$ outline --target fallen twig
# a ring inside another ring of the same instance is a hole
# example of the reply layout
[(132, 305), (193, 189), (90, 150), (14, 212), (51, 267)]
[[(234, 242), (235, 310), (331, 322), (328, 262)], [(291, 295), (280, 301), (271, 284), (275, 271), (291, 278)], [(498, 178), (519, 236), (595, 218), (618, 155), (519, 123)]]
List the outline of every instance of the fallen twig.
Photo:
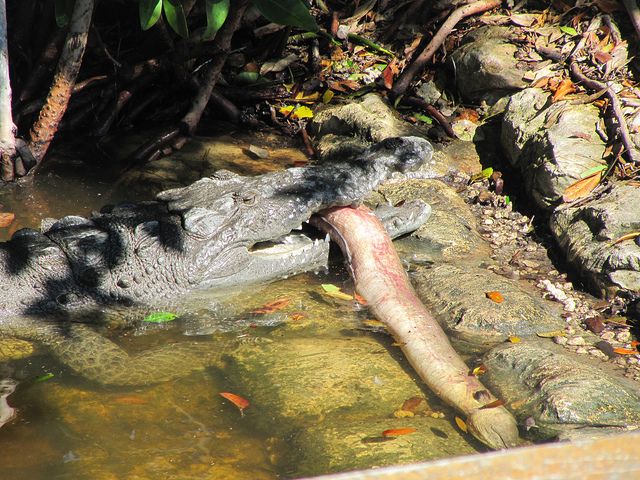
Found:
[(420, 98), (411, 96), (402, 98), (402, 103), (416, 106), (426, 111), (429, 115), (435, 119), (438, 123), (445, 131), (447, 135), (451, 138), (455, 138), (457, 137), (450, 124), (444, 115), (433, 106), (429, 104)]
[(401, 74), (391, 90), (391, 94), (392, 98), (397, 98), (404, 95), (413, 79), (423, 70), (426, 64), (433, 56), (437, 50), (444, 42), (446, 38), (456, 24), (463, 19), (472, 15), (490, 10), (501, 5), (501, 0), (480, 0), (478, 1), (461, 7), (452, 12), (426, 47)]
[(637, 0), (623, 0), (623, 3), (628, 13), (635, 30), (640, 40), (640, 10), (638, 6)]

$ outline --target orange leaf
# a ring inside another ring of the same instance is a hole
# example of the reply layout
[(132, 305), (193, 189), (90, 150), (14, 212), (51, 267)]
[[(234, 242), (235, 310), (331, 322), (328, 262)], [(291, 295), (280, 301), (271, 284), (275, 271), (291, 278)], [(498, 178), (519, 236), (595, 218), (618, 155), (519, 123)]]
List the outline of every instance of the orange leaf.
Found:
[(564, 202), (569, 202), (585, 196), (595, 189), (595, 188), (600, 182), (602, 176), (602, 172), (595, 172), (597, 173), (581, 179), (568, 186), (565, 190), (562, 197)]
[(302, 320), (305, 316), (304, 313), (298, 312), (292, 313), (290, 317), (292, 321), (298, 321)]
[(8, 212), (0, 212), (0, 228), (9, 227), (14, 220), (16, 216), (12, 213)]
[(242, 397), (233, 393), (225, 392), (220, 392), (219, 395), (233, 403), (240, 411), (241, 415), (244, 415), (244, 409), (248, 408), (250, 404), (249, 401)]
[(618, 348), (614, 348), (613, 351), (618, 354), (625, 355), (633, 355), (640, 354), (640, 352), (636, 349)]
[(455, 419), (456, 425), (465, 433), (469, 432), (468, 431), (468, 427), (465, 421), (461, 419), (462, 418), (456, 416)]
[(482, 406), (480, 409), (484, 409), (495, 408), (503, 405), (506, 403), (502, 400), (500, 399), (496, 399), (498, 400), (493, 401)]
[(413, 433), (417, 431), (415, 428), (407, 427), (403, 428), (391, 429), (389, 429), (382, 432), (382, 436), (385, 437), (397, 437), (395, 436), (405, 435)]
[(286, 298), (281, 298), (265, 304), (262, 307), (252, 311), (251, 313), (256, 314), (269, 314), (281, 309), (285, 307), (290, 303), (290, 299)]
[(486, 297), (496, 303), (500, 303), (504, 302), (504, 298), (500, 292), (496, 291), (487, 291), (489, 292), (485, 292)]
[(634, 347), (638, 347), (636, 346), (640, 345), (640, 341), (634, 341), (636, 340), (632, 341), (631, 342), (631, 346)]
[(573, 82), (569, 79), (563, 79), (558, 86), (555, 91), (552, 98), (552, 102), (556, 102), (563, 99), (567, 94), (576, 92), (575, 84), (574, 86)]

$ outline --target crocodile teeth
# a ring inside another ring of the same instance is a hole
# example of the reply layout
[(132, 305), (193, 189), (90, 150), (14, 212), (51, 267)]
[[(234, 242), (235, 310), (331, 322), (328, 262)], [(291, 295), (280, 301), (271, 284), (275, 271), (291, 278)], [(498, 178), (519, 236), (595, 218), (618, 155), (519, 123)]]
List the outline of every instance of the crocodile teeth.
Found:
[(325, 242), (329, 242), (330, 240), (330, 236), (327, 232), (325, 239), (324, 240)]

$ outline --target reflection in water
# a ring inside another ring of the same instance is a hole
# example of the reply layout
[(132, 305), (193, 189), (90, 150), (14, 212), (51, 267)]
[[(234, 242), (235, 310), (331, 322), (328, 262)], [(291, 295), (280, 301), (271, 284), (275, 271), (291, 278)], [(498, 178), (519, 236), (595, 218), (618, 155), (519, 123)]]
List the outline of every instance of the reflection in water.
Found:
[[(242, 293), (204, 292), (184, 300), (177, 321), (158, 327), (137, 323), (138, 327), (122, 329), (117, 321), (99, 330), (131, 354), (170, 344), (198, 340), (210, 341), (212, 350), (226, 348), (229, 338), (264, 338), (263, 342), (246, 341), (236, 349), (224, 352), (224, 362), (168, 382), (135, 387), (106, 387), (82, 378), (40, 349), (28, 358), (5, 360), (0, 349), (0, 378), (11, 378), (19, 382), (0, 417), (8, 418), (8, 408), (16, 408), (18, 416), (0, 429), (0, 478), (184, 479), (201, 478), (264, 479), (301, 476), (444, 457), (475, 452), (476, 448), (453, 425), (453, 414), (423, 388), (395, 345), (359, 304), (326, 296), (319, 284), (332, 282), (348, 292), (352, 291), (345, 271), (332, 271), (321, 275), (307, 274)], [(43, 218), (86, 214), (106, 203), (126, 198), (107, 181), (88, 182), (89, 176), (66, 175), (37, 178), (34, 186), (19, 186), (0, 192), (1, 209), (14, 212), (17, 218), (10, 229), (0, 230), (0, 238), (5, 241), (17, 227), (37, 227)], [(417, 432), (376, 444), (362, 439), (379, 437), (385, 429), (414, 427)], [(418, 396), (427, 398), (427, 413), (400, 412), (404, 400)], [(232, 392), (250, 400), (243, 417), (233, 405), (219, 396), (219, 392)], [(277, 299), (287, 299), (278, 310), (260, 308)], [(415, 259), (430, 262), (429, 252), (421, 251)]]

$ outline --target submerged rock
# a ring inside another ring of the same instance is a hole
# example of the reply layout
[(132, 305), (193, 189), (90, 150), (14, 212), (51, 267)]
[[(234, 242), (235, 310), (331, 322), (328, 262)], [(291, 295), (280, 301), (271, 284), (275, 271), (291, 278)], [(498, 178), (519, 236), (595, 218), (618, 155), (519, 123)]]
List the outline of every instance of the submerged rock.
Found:
[(617, 377), (612, 370), (604, 370), (588, 362), (585, 358), (570, 353), (548, 342), (525, 342), (516, 344), (499, 345), (484, 356), (487, 373), (483, 378), (498, 396), (511, 408), (522, 423), (530, 416), (535, 422), (535, 436), (545, 438), (555, 437), (568, 438), (602, 435), (640, 427), (640, 386), (623, 378)]
[[(528, 291), (521, 282), (508, 279), (487, 270), (477, 267), (445, 264), (430, 268), (419, 268), (413, 276), (414, 284), (420, 297), (439, 320), (444, 329), (457, 340), (475, 347), (481, 347), (505, 341), (509, 336), (528, 337), (534, 336), (538, 333), (563, 329), (566, 323), (560, 318), (557, 306), (541, 299)], [(499, 292), (505, 300), (501, 303), (497, 303), (488, 298), (486, 294), (492, 291)]]

